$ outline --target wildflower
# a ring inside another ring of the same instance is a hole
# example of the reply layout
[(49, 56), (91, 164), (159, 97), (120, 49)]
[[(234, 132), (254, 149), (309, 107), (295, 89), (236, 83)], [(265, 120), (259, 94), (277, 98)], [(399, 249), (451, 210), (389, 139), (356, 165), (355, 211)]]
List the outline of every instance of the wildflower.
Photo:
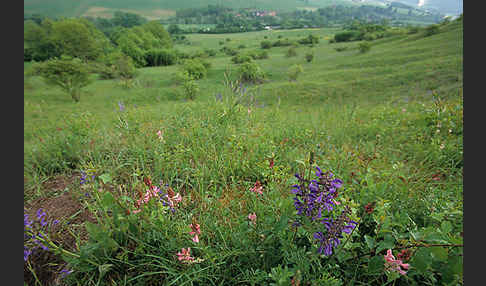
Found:
[(385, 269), (388, 271), (395, 271), (401, 274), (401, 275), (405, 275), (407, 273), (403, 269), (407, 270), (408, 269), (410, 265), (408, 264), (404, 264), (401, 260), (395, 259), (395, 258), (392, 254), (392, 250), (388, 248), (386, 256), (385, 254), (384, 256), (385, 260)]
[(159, 139), (159, 140), (164, 142), (164, 139), (162, 134), (163, 134), (161, 130), (158, 130), (157, 133), (156, 133)]
[(73, 272), (73, 270), (70, 270), (64, 269), (60, 271), (61, 275), (61, 279), (64, 279), (65, 277)]
[(269, 167), (272, 168), (274, 167), (274, 159), (272, 158), (268, 161), (271, 161), (269, 163)]
[(342, 233), (350, 234), (352, 230), (356, 227), (357, 223), (353, 221), (349, 218), (349, 214), (351, 214), (351, 210), (347, 205), (339, 217), (336, 220), (325, 218), (321, 221), (327, 229), (327, 233), (319, 232), (314, 233), (314, 238), (317, 239), (320, 244), (318, 251), (321, 254), (323, 251), (325, 256), (331, 256), (333, 248), (337, 247), (340, 243), (340, 239), (343, 238)]
[(190, 227), (192, 231), (188, 233), (193, 236), (193, 238), (192, 240), (196, 243), (200, 242), (199, 241), (198, 235), (201, 234), (200, 227), (200, 225), (196, 223), (192, 223), (190, 226)]
[(440, 151), (441, 150), (445, 148), (445, 144), (443, 142), (439, 147)]
[(248, 216), (248, 218), (253, 225), (257, 224), (256, 223), (256, 219), (257, 217), (255, 213), (250, 213)]
[(190, 252), (191, 250), (190, 248), (184, 249), (186, 248), (182, 248), (181, 252), (179, 252), (177, 253), (178, 259), (179, 261), (186, 262), (194, 261), (194, 258), (190, 256)]
[(401, 252), (397, 254), (397, 258), (403, 261), (408, 261), (411, 257), (412, 253), (411, 249), (402, 249), (402, 251)]
[(83, 171), (81, 171), (81, 175), (80, 182), (81, 185), (85, 184), (87, 181), (87, 173)]
[(223, 94), (219, 93), (215, 95), (216, 101), (222, 101), (222, 95)]
[(374, 208), (376, 204), (376, 202), (373, 202), (369, 203), (364, 207), (365, 211), (367, 214), (371, 214), (374, 210)]
[(24, 246), (24, 261), (27, 261), (28, 259), (28, 258), (32, 252), (28, 247)]
[(121, 111), (122, 113), (125, 109), (125, 107), (123, 103), (119, 101), (118, 104), (120, 113)]
[(256, 181), (254, 185), (250, 190), (251, 191), (256, 193), (259, 194), (263, 195), (263, 191), (262, 193), (263, 187), (259, 181)]

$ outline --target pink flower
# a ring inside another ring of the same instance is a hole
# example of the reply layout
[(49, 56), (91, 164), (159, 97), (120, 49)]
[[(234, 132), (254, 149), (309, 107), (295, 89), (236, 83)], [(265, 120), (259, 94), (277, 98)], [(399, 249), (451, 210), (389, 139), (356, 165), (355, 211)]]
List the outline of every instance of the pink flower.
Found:
[(263, 187), (259, 181), (256, 181), (255, 186), (250, 189), (251, 191), (256, 193), (259, 194), (263, 195), (263, 191), (262, 193)]
[(401, 274), (401, 275), (405, 275), (406, 273), (407, 272), (402, 269), (408, 270), (408, 269), (410, 265), (408, 264), (404, 264), (401, 260), (395, 259), (395, 258), (392, 253), (391, 249), (388, 249), (386, 255), (384, 255), (385, 261), (385, 269), (389, 271), (395, 271)]
[(187, 250), (184, 248), (182, 248), (181, 252), (177, 252), (178, 260), (183, 262), (188, 261), (194, 261), (194, 258), (190, 256), (190, 253), (191, 249), (189, 248), (187, 248)]
[(156, 133), (158, 137), (161, 141), (164, 141), (164, 139), (162, 135), (162, 131), (160, 130), (158, 131), (156, 132), (158, 133)]
[(257, 217), (255, 213), (250, 213), (248, 216), (248, 218), (251, 222), (252, 224), (256, 224), (256, 219)]
[(192, 240), (196, 243), (200, 242), (199, 241), (198, 235), (201, 234), (200, 227), (200, 225), (196, 223), (194, 223), (190, 225), (192, 231), (188, 233), (193, 236)]

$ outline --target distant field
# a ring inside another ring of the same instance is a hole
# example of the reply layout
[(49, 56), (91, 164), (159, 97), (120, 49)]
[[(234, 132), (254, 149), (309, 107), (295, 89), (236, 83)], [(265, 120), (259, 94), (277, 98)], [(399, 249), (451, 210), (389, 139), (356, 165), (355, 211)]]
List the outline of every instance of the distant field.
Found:
[(85, 16), (105, 18), (112, 18), (115, 12), (119, 11), (138, 14), (150, 20), (165, 19), (170, 17), (175, 16), (176, 12), (174, 10), (154, 9), (145, 10), (125, 9), (120, 9), (100, 7), (92, 6), (85, 12), (80, 16)]
[(198, 7), (203, 7), (209, 4), (214, 5), (222, 5), (233, 8), (257, 8), (279, 10), (292, 10), (298, 7), (304, 6), (312, 9), (316, 7), (324, 7), (329, 5), (342, 4), (348, 4), (351, 2), (344, 0), (313, 0), (306, 2), (299, 0), (224, 0), (226, 1), (218, 0), (24, 0), (24, 12), (29, 14), (38, 13), (53, 16), (66, 16), (73, 17), (87, 14), (93, 16), (108, 17), (113, 11), (118, 10), (137, 13), (143, 16), (152, 17), (166, 17), (178, 9)]

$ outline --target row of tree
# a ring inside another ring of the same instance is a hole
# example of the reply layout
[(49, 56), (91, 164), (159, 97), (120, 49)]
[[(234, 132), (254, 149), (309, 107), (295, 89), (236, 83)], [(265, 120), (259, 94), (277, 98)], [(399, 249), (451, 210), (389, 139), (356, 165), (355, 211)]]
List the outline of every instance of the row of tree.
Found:
[(39, 61), (43, 61), (63, 55), (69, 56), (80, 59), (84, 61), (94, 61), (105, 57), (111, 53), (118, 51), (123, 53), (131, 58), (137, 66), (145, 66), (147, 62), (145, 58), (147, 51), (155, 49), (172, 48), (172, 41), (170, 35), (159, 22), (154, 21), (148, 22), (135, 21), (130, 24), (126, 21), (120, 22), (108, 35), (104, 33), (90, 20), (83, 18), (75, 18), (54, 20), (48, 18), (44, 18), (39, 22), (30, 19), (24, 22), (24, 60), (28, 61), (32, 60)]
[(356, 20), (372, 23), (379, 23), (386, 21), (393, 25), (403, 25), (408, 22), (438, 23), (443, 16), (439, 14), (428, 13), (411, 8), (405, 13), (406, 8), (393, 6), (383, 7), (363, 5), (357, 6), (350, 6), (338, 5), (321, 8), (314, 11), (304, 10), (297, 10), (289, 12), (280, 13), (274, 16), (268, 14), (256, 13), (254, 9), (238, 9), (228, 8), (221, 6), (210, 5), (207, 7), (183, 9), (177, 11), (176, 16), (166, 21), (166, 24), (215, 24), (216, 28), (208, 29), (206, 28), (196, 31), (202, 33), (224, 33), (252, 31), (265, 29), (265, 26), (271, 26), (284, 29), (333, 26), (346, 24)]

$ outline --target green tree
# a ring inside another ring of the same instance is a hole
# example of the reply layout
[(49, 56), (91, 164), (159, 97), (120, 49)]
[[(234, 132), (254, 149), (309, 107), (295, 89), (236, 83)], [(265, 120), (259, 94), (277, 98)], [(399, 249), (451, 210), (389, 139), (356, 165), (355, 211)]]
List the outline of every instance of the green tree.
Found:
[(163, 25), (156, 21), (150, 21), (142, 26), (143, 29), (149, 32), (158, 40), (158, 44), (157, 48), (171, 48), (173, 45), (173, 43), (169, 33), (163, 26)]
[(117, 26), (120, 26), (128, 28), (141, 25), (147, 22), (147, 20), (141, 16), (133, 13), (129, 13), (118, 11), (116, 11), (112, 20), (113, 24)]
[(24, 22), (24, 52), (28, 53), (31, 59), (37, 61), (43, 61), (55, 56), (60, 56), (57, 52), (54, 43), (50, 40), (50, 35), (52, 31), (52, 21), (46, 18), (40, 25), (33, 21), (28, 20)]
[(103, 53), (102, 42), (97, 40), (101, 39), (102, 34), (96, 34), (94, 26), (92, 30), (88, 28), (87, 23), (79, 19), (65, 19), (53, 23), (50, 38), (56, 49), (57, 55), (66, 55), (84, 60), (95, 60)]
[(47, 84), (60, 87), (64, 91), (70, 95), (75, 102), (79, 102), (80, 98), (81, 89), (91, 83), (89, 70), (86, 64), (77, 58), (73, 58), (66, 56), (64, 56), (59, 59), (55, 58), (42, 63), (38, 63), (33, 66), (34, 70), (34, 73), (42, 77)]

